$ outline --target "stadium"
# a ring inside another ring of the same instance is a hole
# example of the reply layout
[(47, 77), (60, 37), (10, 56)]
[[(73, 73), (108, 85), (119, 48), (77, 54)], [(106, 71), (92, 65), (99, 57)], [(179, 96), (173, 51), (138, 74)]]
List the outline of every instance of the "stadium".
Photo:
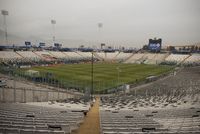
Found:
[[(129, 52), (113, 50), (110, 53), (105, 50), (98, 51), (94, 49), (90, 52), (79, 51), (45, 50), (45, 48), (41, 51), (25, 51), (21, 50), (15, 51), (11, 50), (7, 51), (0, 51), (1, 63), (1, 77), (6, 81), (6, 85), (1, 86), (1, 132), (8, 133), (85, 133), (81, 131), (89, 120), (98, 120), (94, 129), (99, 129), (99, 133), (106, 134), (123, 133), (125, 134), (134, 133), (199, 133), (199, 126), (200, 120), (199, 113), (199, 85), (200, 87), (199, 74), (200, 54), (192, 52), (185, 54), (181, 52), (171, 53), (173, 52), (154, 52), (142, 50), (134, 52)], [(94, 119), (92, 114), (97, 115)]]
[[(50, 20), (53, 27), (52, 42), (40, 40), (37, 44), (28, 39), (22, 41), (25, 43), (11, 45), (6, 27), (3, 33), (5, 36), (5, 44), (0, 39), (0, 134), (200, 134), (200, 43), (186, 43), (186, 45), (167, 45), (163, 42), (164, 38), (153, 38), (149, 36), (146, 40), (146, 44), (133, 49), (126, 47), (126, 43), (123, 42), (121, 47), (116, 47), (103, 41), (97, 42), (98, 46), (83, 45), (76, 47), (71, 47), (59, 42), (55, 33), (56, 20)], [(9, 14), (7, 10), (1, 10), (4, 20), (5, 27), (6, 25), (6, 18)], [(98, 23), (99, 33), (104, 23)], [(34, 32), (34, 25), (32, 25), (32, 29)]]

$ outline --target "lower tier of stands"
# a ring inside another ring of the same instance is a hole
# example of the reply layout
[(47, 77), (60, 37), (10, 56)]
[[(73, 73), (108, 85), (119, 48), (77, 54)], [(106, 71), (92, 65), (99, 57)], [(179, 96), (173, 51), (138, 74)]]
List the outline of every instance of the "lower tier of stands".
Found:
[(199, 134), (200, 132), (200, 108), (192, 108), (188, 109), (180, 109), (176, 108), (168, 109), (140, 110), (136, 109), (122, 110), (102, 110), (100, 111), (101, 115), (101, 128), (102, 134), (136, 134), (134, 133), (144, 134), (148, 133), (155, 134), (178, 134), (176, 133), (187, 134), (191, 133), (194, 134)]
[(29, 104), (11, 103), (0, 103), (0, 133), (3, 134), (37, 134), (69, 134), (74, 130), (76, 130), (83, 121), (84, 117), (84, 113), (88, 111), (90, 107), (90, 105), (79, 100), (68, 100), (60, 102), (54, 102), (54, 101), (46, 103), (33, 103)]
[(136, 133), (139, 134), (143, 133), (162, 134), (173, 134), (177, 133), (186, 134), (200, 134), (200, 89), (199, 91), (200, 83), (200, 67), (194, 67), (192, 68), (184, 68), (180, 70), (172, 75), (166, 77), (151, 83), (134, 88), (128, 93), (111, 95), (109, 96), (101, 96), (100, 112), (101, 128), (102, 134), (132, 134)]

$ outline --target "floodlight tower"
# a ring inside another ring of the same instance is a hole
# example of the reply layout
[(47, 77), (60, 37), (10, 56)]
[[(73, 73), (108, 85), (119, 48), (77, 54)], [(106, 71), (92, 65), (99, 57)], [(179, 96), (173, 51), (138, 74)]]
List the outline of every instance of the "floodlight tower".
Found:
[(8, 38), (7, 29), (6, 16), (10, 15), (9, 14), (9, 12), (5, 10), (1, 10), (1, 14), (3, 15), (4, 21), (4, 26), (5, 30), (4, 28), (5, 32), (5, 35), (6, 45), (8, 45)]
[(53, 43), (55, 43), (55, 30), (56, 20), (53, 20), (52, 18), (51, 22), (53, 29)]
[[(100, 44), (101, 46), (102, 41), (101, 43), (101, 30), (103, 27), (103, 23), (99, 22), (98, 25), (99, 36), (100, 36), (99, 38)], [(102, 50), (102, 45), (101, 48)]]
[(98, 24), (99, 32), (102, 27), (103, 27), (103, 23), (98, 23)]

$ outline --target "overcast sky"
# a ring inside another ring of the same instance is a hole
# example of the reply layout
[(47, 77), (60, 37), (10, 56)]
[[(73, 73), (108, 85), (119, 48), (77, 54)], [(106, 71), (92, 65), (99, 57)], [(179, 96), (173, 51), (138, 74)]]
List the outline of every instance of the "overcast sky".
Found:
[[(148, 39), (156, 37), (163, 39), (163, 45), (171, 45), (192, 44), (200, 41), (200, 0), (0, 0), (0, 10), (4, 9), (9, 11), (9, 16), (7, 16), (8, 38), (10, 43), (23, 44), (25, 40), (29, 40), (35, 43), (41, 42), (52, 43), (53, 28), (50, 22), (52, 18), (56, 20), (56, 24), (55, 28), (56, 34), (56, 41), (61, 43), (65, 46), (78, 46), (82, 44), (88, 46), (97, 45), (97, 42), (104, 42), (109, 45), (139, 47), (148, 43)], [(0, 44), (4, 44), (4, 32), (3, 17), (1, 14), (0, 19)], [(103, 23), (103, 27), (98, 30), (98, 22)]]

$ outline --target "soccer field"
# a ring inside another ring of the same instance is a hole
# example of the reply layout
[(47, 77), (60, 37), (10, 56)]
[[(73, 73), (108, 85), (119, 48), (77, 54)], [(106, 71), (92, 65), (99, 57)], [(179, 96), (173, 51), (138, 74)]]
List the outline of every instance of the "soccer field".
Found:
[[(105, 91), (108, 89), (114, 88), (120, 85), (122, 85), (128, 83), (133, 83), (137, 80), (138, 81), (144, 80), (147, 76), (154, 75), (159, 75), (172, 69), (172, 67), (168, 66), (151, 65), (139, 64), (130, 64), (108, 63), (95, 63), (94, 66), (93, 79), (94, 77), (94, 90), (96, 93)], [(35, 70), (40, 72), (40, 76), (42, 76), (48, 72), (48, 73), (52, 74), (51, 77), (58, 80), (60, 83), (68, 87), (74, 87), (82, 90), (85, 89), (90, 89), (91, 87), (91, 64), (87, 63), (89, 64), (70, 64), (51, 66), (45, 67), (39, 66), (41, 67), (35, 67), (31, 68), (31, 70)]]

